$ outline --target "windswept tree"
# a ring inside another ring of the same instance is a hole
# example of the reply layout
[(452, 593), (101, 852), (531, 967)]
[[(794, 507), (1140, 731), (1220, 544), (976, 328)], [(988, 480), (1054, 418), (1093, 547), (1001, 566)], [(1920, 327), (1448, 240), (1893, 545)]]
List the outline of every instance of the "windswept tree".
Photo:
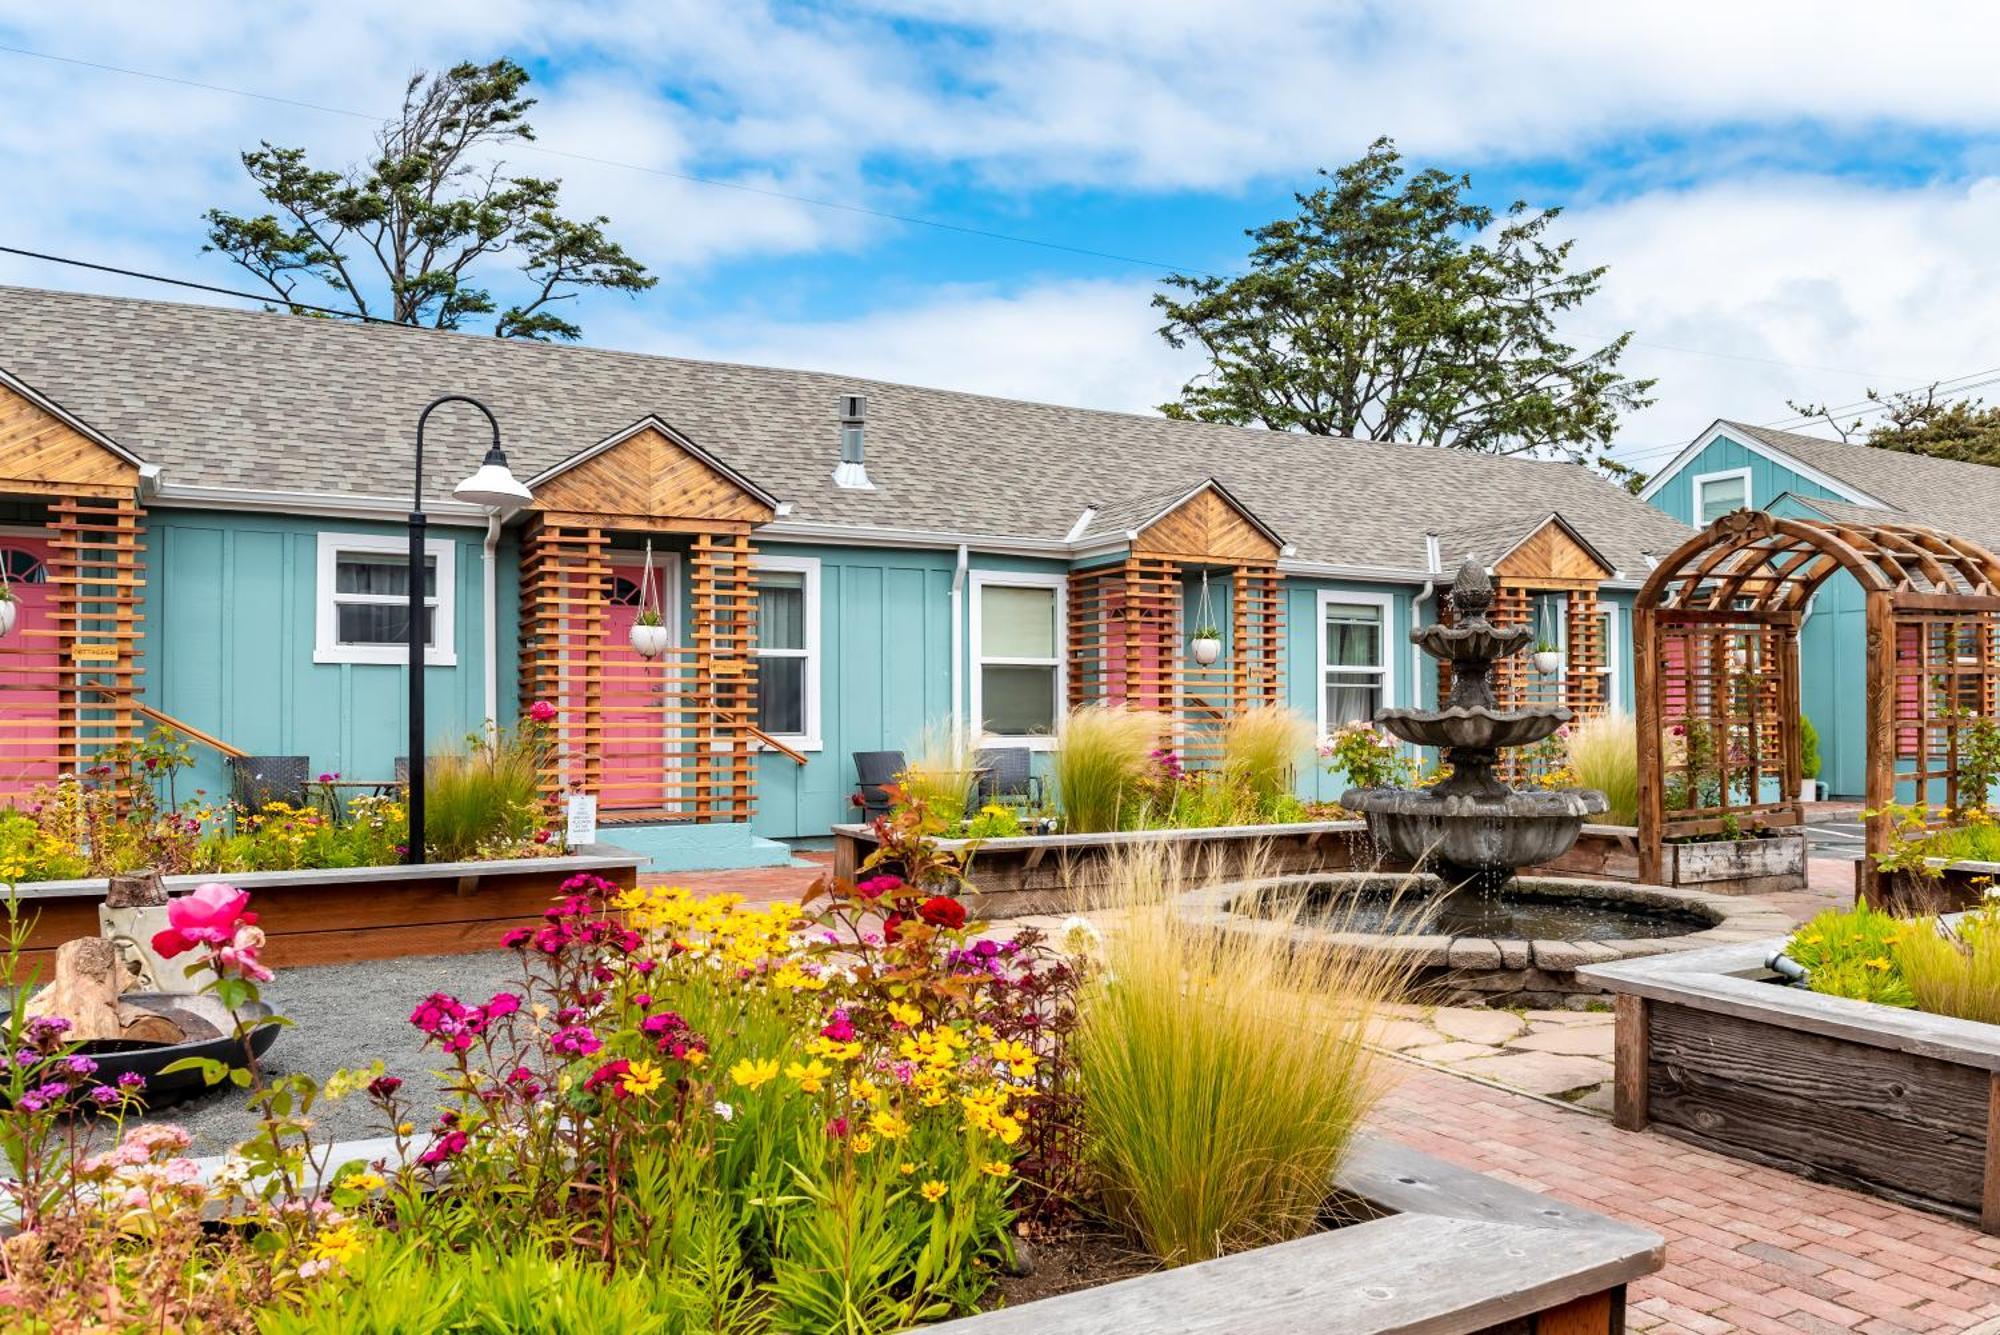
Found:
[[(531, 76), (510, 59), (483, 66), (464, 62), (441, 74), (416, 73), (406, 86), (401, 112), (378, 131), (372, 161), (339, 172), (311, 166), (303, 149), (263, 144), (240, 159), (273, 211), (247, 217), (219, 209), (207, 211), (208, 251), (221, 252), (258, 278), (293, 313), (304, 313), (297, 303), (340, 306), (358, 316), (457, 330), (478, 317), (493, 316), (496, 337), (575, 340), (581, 328), (558, 312), (583, 289), (638, 292), (657, 281), (604, 232), (609, 218), (570, 219), (559, 211), (560, 181), (509, 174), (496, 149), (535, 137), (525, 115), (536, 101), (523, 94)], [(502, 308), (487, 286), (500, 265), (512, 265), (522, 277), (511, 284), (519, 299)]]
[(1571, 243), (1545, 237), (1559, 210), (1532, 211), (1518, 200), (1501, 216), (1467, 198), (1470, 179), (1434, 169), (1407, 174), (1393, 143), (1385, 137), (1298, 200), (1298, 214), (1252, 230), (1249, 272), (1237, 278), (1174, 274), (1153, 303), (1167, 318), (1159, 333), (1176, 348), (1199, 343), (1212, 364), (1162, 410), (1171, 416), (1332, 435), (1424, 443), (1497, 454), (1534, 452), (1583, 462), (1602, 454), (1624, 414), (1647, 405), (1653, 381), (1627, 379), (1617, 367), (1631, 334), (1584, 353), (1556, 336), (1557, 318), (1580, 307), (1598, 289), (1605, 268), (1570, 268)]
[[(1787, 406), (1801, 416), (1819, 420), (1849, 443), (1961, 461), (2000, 466), (2000, 406), (1986, 406), (1981, 399), (1950, 398), (1952, 392), (1936, 382), (1921, 390), (1885, 394), (1869, 388), (1865, 395), (1875, 406), (1845, 421), (1825, 404), (1803, 404), (1787, 400)], [(1868, 424), (1866, 417), (1879, 412), (1879, 420)]]

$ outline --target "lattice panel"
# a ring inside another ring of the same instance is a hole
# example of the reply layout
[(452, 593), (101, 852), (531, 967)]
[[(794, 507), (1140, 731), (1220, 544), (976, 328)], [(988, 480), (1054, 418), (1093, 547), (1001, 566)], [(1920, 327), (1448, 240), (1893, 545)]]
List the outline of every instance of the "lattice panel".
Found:
[(1996, 664), (1995, 628), (1991, 618), (1976, 612), (1913, 611), (1900, 614), (1896, 620), (1893, 713), (1897, 800), (1922, 802), (1944, 817), (1963, 808), (1982, 808), (1991, 796), (1961, 791), (1958, 777), (1961, 747), (1969, 730), (1990, 716), (2000, 664)]
[[(47, 577), (54, 590), (51, 634), (60, 652), (55, 671), (59, 682), (56, 746), (58, 765), (65, 769), (85, 767), (99, 752), (135, 740), (141, 729), (131, 702), (137, 683), (143, 631), (144, 542), (142, 509), (130, 498), (66, 497), (50, 503), (48, 527), (52, 535)], [(99, 691), (115, 696), (107, 702)]]
[(553, 748), (544, 773), (544, 789), (552, 795), (568, 790), (596, 793), (610, 805), (602, 790), (602, 720), (605, 629), (611, 578), (607, 554), (610, 540), (602, 528), (540, 525), (524, 538), (521, 579), (522, 712), (541, 700), (557, 706)]
[(683, 757), (695, 817), (700, 820), (748, 820), (754, 805), (754, 751), (750, 731), (756, 716), (755, 670), (756, 598), (751, 561), (755, 551), (747, 535), (696, 535), (690, 559), (687, 584), (692, 627), (692, 663), (699, 679), (692, 703), (695, 707), (694, 751)]
[(1795, 725), (1787, 726), (1787, 698), (1795, 696), (1795, 639), (1791, 627), (1702, 622), (1688, 623), (1667, 619), (1658, 627), (1658, 674), (1664, 781), (1662, 806), (1669, 822), (1718, 822), (1729, 818), (1745, 824), (1760, 811), (1789, 805), (1797, 766)]

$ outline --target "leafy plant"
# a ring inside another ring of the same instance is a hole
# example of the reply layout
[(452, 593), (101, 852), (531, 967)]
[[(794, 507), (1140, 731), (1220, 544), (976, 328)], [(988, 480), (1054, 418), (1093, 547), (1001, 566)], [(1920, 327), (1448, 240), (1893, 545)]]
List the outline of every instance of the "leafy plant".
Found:
[(1608, 805), (1604, 819), (1611, 824), (1636, 825), (1638, 813), (1638, 772), (1636, 724), (1631, 717), (1621, 714), (1605, 714), (1585, 718), (1571, 727), (1566, 746), (1565, 767), (1575, 786), (1604, 792)]
[(664, 624), (661, 612), (654, 608), (646, 607), (639, 610), (635, 616), (635, 625), (650, 627), (658, 627)]
[(1261, 811), (1268, 811), (1291, 792), (1294, 768), (1299, 758), (1312, 752), (1314, 730), (1312, 723), (1292, 711), (1276, 706), (1264, 706), (1243, 711), (1225, 725), (1222, 738), (1224, 772), (1247, 788)]
[(922, 802), (947, 830), (956, 828), (964, 819), (978, 765), (978, 740), (973, 731), (948, 720), (926, 725), (913, 744), (904, 771), (897, 777), (907, 799)]
[(1023, 825), (1019, 814), (1011, 808), (997, 803), (987, 803), (965, 822), (964, 837), (978, 840), (1017, 837), (1023, 833)]
[(1148, 775), (1157, 741), (1167, 730), (1167, 721), (1160, 715), (1116, 705), (1088, 705), (1069, 712), (1053, 757), (1051, 778), (1065, 830), (1074, 833), (1091, 833), (1115, 830), (1139, 815), (1138, 789)]
[(1205, 624), (1195, 628), (1190, 635), (1190, 639), (1198, 640), (1203, 639), (1219, 641), (1222, 637), (1220, 631), (1212, 625)]
[(1796, 931), (1785, 946), (1786, 955), (1808, 971), (1809, 985), (1813, 991), (1900, 1007), (1913, 1006), (1914, 998), (1894, 962), (1895, 943), (1910, 929), (1908, 924), (1863, 902), (1849, 910), (1824, 910)]
[(1343, 775), (1348, 786), (1361, 789), (1409, 786), (1413, 782), (1415, 766), (1390, 737), (1368, 722), (1356, 721), (1342, 725), (1319, 750), (1329, 772)]
[(1799, 741), (1801, 774), (1804, 778), (1817, 780), (1822, 767), (1819, 735), (1815, 726), (1808, 716), (1801, 714), (1799, 718)]
[(1107, 1211), (1150, 1253), (1171, 1266), (1200, 1261), (1234, 1249), (1285, 1240), (1310, 1231), (1349, 1138), (1381, 1089), (1379, 1061), (1364, 1043), (1368, 1024), (1403, 979), (1394, 952), (1300, 948), (1281, 925), (1301, 909), (1296, 899), (1279, 911), (1279, 929), (1253, 933), (1218, 932), (1173, 912), (1174, 900), (1204, 877), (1157, 845), (1124, 856), (1110, 869), (1110, 902), (1118, 912), (1119, 928), (1102, 941), (1104, 966), (1083, 993), (1077, 1054), (1089, 1130), (1089, 1153)]
[(526, 844), (547, 829), (547, 813), (541, 790), (542, 759), (547, 745), (544, 730), (531, 719), (517, 729), (467, 737), (463, 748), (427, 758), (425, 784), (427, 854), (441, 861), (467, 860)]

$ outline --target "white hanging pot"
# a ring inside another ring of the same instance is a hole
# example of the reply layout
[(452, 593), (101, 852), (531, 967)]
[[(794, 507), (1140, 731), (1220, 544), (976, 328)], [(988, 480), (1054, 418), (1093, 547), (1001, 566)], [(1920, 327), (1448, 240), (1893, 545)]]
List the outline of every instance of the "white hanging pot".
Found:
[(0, 637), (4, 637), (12, 632), (16, 625), (18, 614), (18, 605), (15, 600), (10, 597), (5, 599), (0, 599)]
[(668, 629), (664, 624), (654, 625), (635, 622), (630, 629), (629, 640), (632, 648), (643, 657), (650, 660), (656, 658), (668, 648), (670, 643)]
[(1538, 651), (1532, 654), (1531, 659), (1534, 669), (1539, 673), (1546, 676), (1554, 675), (1560, 671), (1563, 657), (1560, 651)]
[(1219, 660), (1222, 650), (1222, 640), (1214, 637), (1196, 637), (1191, 642), (1191, 651), (1194, 661), (1199, 665), (1210, 666)]

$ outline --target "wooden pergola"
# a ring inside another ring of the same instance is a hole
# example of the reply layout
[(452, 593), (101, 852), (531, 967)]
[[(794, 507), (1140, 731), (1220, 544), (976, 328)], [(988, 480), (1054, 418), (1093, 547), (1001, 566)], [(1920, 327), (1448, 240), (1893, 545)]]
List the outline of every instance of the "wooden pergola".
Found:
[(10, 377), (0, 376), (0, 498), (12, 502), (47, 538), (45, 573), (50, 592), (44, 615), (25, 619), (0, 646), (6, 689), (0, 693), (0, 796), (19, 796), (36, 781), (79, 770), (104, 751), (136, 739), (140, 727), (136, 701), (142, 633), (145, 566), (140, 462), (110, 439)]
[(1987, 795), (1960, 794), (1957, 773), (1960, 741), (1969, 727), (1994, 717), (2000, 683), (2000, 559), (1976, 543), (1912, 524), (1786, 519), (1747, 509), (1725, 515), (1663, 559), (1638, 593), (1634, 614), (1642, 880), (1659, 876), (1666, 839), (1801, 823), (1799, 631), (1813, 593), (1836, 572), (1847, 571), (1865, 590), (1865, 712), (1867, 821), (1865, 875), (1891, 843), (1891, 818), (1881, 812), (1902, 795), (1944, 813)]
[[(752, 531), (775, 517), (775, 500), (657, 419), (649, 418), (531, 481), (535, 499), (522, 537), (521, 682), (523, 711), (539, 700), (557, 703), (556, 744), (543, 781), (548, 793), (575, 790), (595, 795), (611, 820), (747, 821), (754, 807), (756, 620)], [(613, 592), (612, 551), (615, 541), (651, 538), (684, 549), (687, 640), (652, 661), (641, 660), (607, 632)]]
[[(1108, 563), (1073, 571), (1068, 580), (1068, 704), (1120, 704), (1165, 715), (1172, 721), (1168, 743), (1191, 768), (1213, 763), (1219, 755), (1221, 729), (1229, 720), (1254, 707), (1282, 703), (1283, 581), (1276, 564), (1284, 544), (1212, 478), (1136, 521), (1127, 532), (1125, 551)], [(1228, 608), (1224, 654), (1212, 665), (1197, 664), (1188, 649), (1197, 610), (1195, 581), (1206, 575)]]

